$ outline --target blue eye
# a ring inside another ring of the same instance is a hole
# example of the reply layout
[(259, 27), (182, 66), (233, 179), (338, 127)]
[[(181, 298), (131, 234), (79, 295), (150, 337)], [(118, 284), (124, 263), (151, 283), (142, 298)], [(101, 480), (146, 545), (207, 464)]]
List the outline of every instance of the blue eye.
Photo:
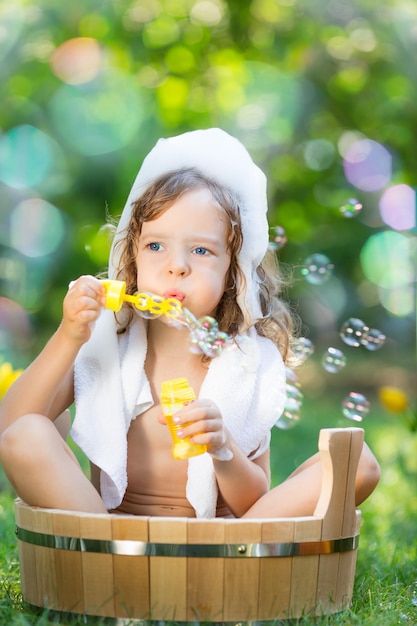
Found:
[(198, 247), (194, 249), (195, 254), (200, 255), (206, 255), (209, 251), (204, 247)]
[(153, 251), (159, 251), (161, 248), (161, 244), (160, 244), (156, 242), (151, 242), (153, 243), (148, 244), (149, 249)]

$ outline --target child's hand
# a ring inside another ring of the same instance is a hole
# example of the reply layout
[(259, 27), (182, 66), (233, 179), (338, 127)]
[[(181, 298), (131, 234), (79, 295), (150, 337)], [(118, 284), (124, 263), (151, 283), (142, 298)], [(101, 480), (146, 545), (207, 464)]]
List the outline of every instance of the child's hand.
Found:
[(105, 290), (100, 280), (92, 276), (82, 276), (75, 281), (71, 282), (63, 303), (63, 317), (61, 325), (62, 330), (73, 340), (81, 344), (85, 343), (90, 337), (92, 328), (92, 324), (96, 321), (105, 302)]
[(194, 443), (207, 445), (208, 452), (219, 459), (228, 460), (232, 459), (232, 454), (228, 449), (229, 455), (224, 455), (225, 449), (229, 447), (229, 442), (230, 436), (224, 424), (222, 416), (219, 409), (215, 403), (206, 399), (201, 399), (191, 403), (179, 411), (173, 416), (174, 422), (180, 426), (177, 435), (180, 438), (190, 437), (192, 442)]

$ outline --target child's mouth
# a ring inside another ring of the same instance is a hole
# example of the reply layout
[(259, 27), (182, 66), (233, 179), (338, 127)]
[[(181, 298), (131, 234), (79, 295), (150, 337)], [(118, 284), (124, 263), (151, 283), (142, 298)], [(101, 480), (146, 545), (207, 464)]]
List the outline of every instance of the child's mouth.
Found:
[(185, 294), (182, 292), (176, 289), (165, 292), (163, 295), (165, 299), (171, 298), (175, 298), (181, 302), (185, 299)]

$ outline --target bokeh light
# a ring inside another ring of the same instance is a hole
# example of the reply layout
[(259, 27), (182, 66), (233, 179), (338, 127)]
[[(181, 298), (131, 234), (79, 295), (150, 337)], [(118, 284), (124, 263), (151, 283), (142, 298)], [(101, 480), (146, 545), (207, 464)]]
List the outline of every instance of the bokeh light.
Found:
[(383, 220), (387, 225), (396, 230), (402, 231), (403, 230), (412, 229), (416, 227), (416, 213), (417, 209), (416, 200), (416, 190), (405, 184), (400, 184), (392, 186), (385, 190), (380, 199), (379, 204), (380, 213)]
[(378, 292), (381, 305), (388, 311), (394, 315), (400, 317), (405, 317), (409, 315), (415, 316), (416, 306), (416, 301), (415, 288), (412, 284), (387, 289), (379, 287)]
[(33, 333), (28, 313), (26, 312), (25, 308), (13, 300), (5, 297), (0, 296), (0, 351), (1, 359), (13, 363), (19, 360), (19, 356), (28, 350), (33, 340)]
[(346, 178), (353, 186), (364, 191), (376, 191), (381, 189), (391, 181), (392, 171), (392, 157), (386, 148), (379, 143), (370, 139), (365, 138), (354, 142), (348, 147), (344, 155), (343, 164)]
[(0, 137), (0, 180), (9, 186), (18, 189), (30, 188), (39, 185), (50, 173), (53, 163), (55, 146), (53, 140), (47, 135), (38, 129), (30, 125), (25, 124), (13, 128)]
[(7, 54), (12, 48), (19, 37), (23, 28), (25, 21), (25, 13), (23, 8), (19, 3), (15, 2), (12, 3), (4, 2), (0, 4), (0, 58), (5, 58)]
[(87, 37), (80, 37), (64, 41), (52, 54), (50, 58), (50, 65), (53, 72), (59, 79), (66, 83), (73, 85), (79, 85), (91, 81), (97, 76), (102, 64), (102, 55), (99, 44), (95, 39)]
[(22, 254), (28, 257), (40, 257), (49, 255), (55, 252), (59, 247), (64, 239), (65, 231), (65, 226), (63, 217), (59, 209), (44, 200), (40, 198), (33, 198), (21, 202), (13, 210), (10, 217), (10, 245)]
[(109, 256), (111, 245), (114, 235), (115, 229), (113, 225), (109, 224), (102, 224), (98, 225), (89, 225), (83, 228), (81, 234), (84, 244), (84, 248), (90, 258), (97, 266), (106, 267), (108, 263)]
[(287, 143), (292, 140), (295, 127), (302, 112), (303, 92), (304, 84), (298, 77), (267, 64), (256, 61), (245, 61), (240, 69), (232, 59), (223, 58), (224, 54), (218, 54), (218, 65), (210, 69), (210, 77), (217, 84), (216, 95), (219, 110), (224, 112), (224, 124), (229, 127), (231, 132), (242, 138), (245, 145), (250, 151), (263, 150), (272, 145), (276, 147)]
[(191, 21), (204, 24), (206, 26), (211, 27), (220, 23), (223, 17), (225, 5), (219, 0), (198, 0), (193, 5), (190, 14)]
[(143, 108), (139, 91), (134, 79), (118, 71), (113, 70), (102, 74), (94, 80), (82, 85), (63, 85), (57, 90), (50, 103), (50, 108), (53, 120), (57, 130), (64, 139), (76, 152), (86, 155), (97, 155), (104, 154), (118, 150), (127, 145), (137, 134), (143, 118)]
[(320, 171), (329, 168), (334, 161), (336, 152), (334, 146), (330, 141), (323, 139), (317, 139), (307, 142), (303, 150), (305, 163), (311, 170)]
[(372, 235), (368, 238), (363, 247), (360, 254), (361, 265), (365, 276), (372, 282), (381, 287), (389, 289), (395, 288), (415, 282), (416, 278), (416, 274), (415, 261), (413, 261), (413, 255), (415, 255), (415, 242), (412, 237), (393, 231), (383, 231)]
[[(154, 48), (161, 48), (174, 43), (180, 38), (180, 31), (178, 23), (173, 16), (169, 15), (165, 12), (152, 19), (145, 20), (142, 37), (146, 47), (151, 49)], [(158, 13), (160, 12), (159, 6), (155, 3), (155, 8)], [(134, 12), (130, 15), (134, 16)]]

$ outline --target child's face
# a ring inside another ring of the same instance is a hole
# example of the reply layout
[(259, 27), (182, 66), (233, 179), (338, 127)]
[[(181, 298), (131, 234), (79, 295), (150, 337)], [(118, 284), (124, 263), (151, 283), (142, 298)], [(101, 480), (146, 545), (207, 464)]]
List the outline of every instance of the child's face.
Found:
[(198, 318), (204, 315), (214, 315), (224, 292), (226, 278), (230, 263), (230, 255), (227, 249), (228, 231), (228, 217), (221, 207), (216, 203), (207, 189), (203, 188), (184, 193), (163, 213), (154, 219), (143, 223), (138, 245), (138, 251), (136, 259), (137, 269), (137, 286), (139, 291), (146, 291), (167, 297), (176, 297)]

